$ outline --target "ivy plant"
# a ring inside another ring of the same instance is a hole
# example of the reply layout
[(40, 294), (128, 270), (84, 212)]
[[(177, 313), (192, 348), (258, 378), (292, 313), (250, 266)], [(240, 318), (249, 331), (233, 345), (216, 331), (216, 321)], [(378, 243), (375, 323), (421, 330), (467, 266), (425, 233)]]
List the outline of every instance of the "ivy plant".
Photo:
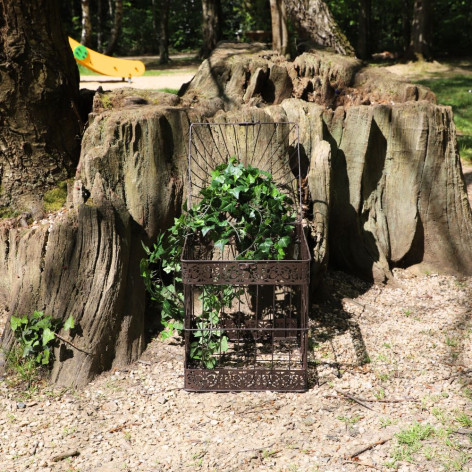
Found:
[(31, 358), (38, 365), (48, 366), (52, 358), (52, 350), (54, 346), (56, 338), (55, 332), (61, 328), (68, 331), (74, 328), (74, 319), (71, 314), (62, 326), (61, 320), (53, 319), (50, 315), (46, 315), (42, 312), (36, 311), (29, 318), (25, 315), (21, 317), (12, 316), (10, 320), (10, 325), (16, 339), (22, 350), (22, 358)]
[[(183, 330), (184, 308), (180, 261), (185, 238), (190, 235), (203, 244), (221, 250), (233, 242), (237, 250), (237, 259), (250, 260), (281, 260), (286, 257), (293, 233), (295, 216), (292, 210), (293, 201), (277, 188), (270, 173), (251, 166), (245, 167), (234, 158), (230, 158), (229, 162), (219, 165), (212, 171), (209, 185), (199, 191), (199, 203), (174, 220), (173, 226), (158, 236), (157, 241), (151, 248), (144, 246), (147, 257), (141, 261), (141, 271), (147, 291), (161, 305), (161, 320), (164, 330), (161, 335), (165, 338)], [(190, 357), (199, 361), (207, 368), (215, 368), (217, 360), (214, 354), (228, 350), (228, 339), (218, 327), (220, 314), (223, 308), (231, 306), (234, 298), (240, 296), (240, 290), (231, 286), (218, 287), (207, 285), (202, 288), (202, 312), (199, 317), (190, 348)]]

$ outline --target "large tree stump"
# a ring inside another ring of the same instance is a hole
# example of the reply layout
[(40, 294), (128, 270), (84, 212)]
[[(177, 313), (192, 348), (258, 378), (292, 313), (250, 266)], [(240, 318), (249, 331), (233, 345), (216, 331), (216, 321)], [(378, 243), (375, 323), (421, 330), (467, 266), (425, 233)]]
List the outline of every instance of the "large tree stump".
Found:
[[(181, 210), (187, 165), (189, 123), (205, 120), (223, 121), (291, 121), (299, 123), (302, 164), (307, 196), (306, 228), (311, 237), (313, 280), (317, 281), (329, 262), (371, 280), (382, 281), (389, 277), (391, 268), (418, 265), (419, 269), (472, 275), (472, 217), (458, 156), (451, 108), (436, 105), (430, 91), (363, 68), (358, 60), (316, 52), (306, 53), (291, 62), (271, 52), (244, 49), (241, 44), (233, 57), (226, 45), (206, 61), (180, 98), (166, 94), (119, 91), (95, 98), (95, 108), (83, 140), (81, 158), (75, 182), (70, 191), (70, 207), (65, 214), (34, 226), (20, 227), (21, 219), (4, 222), (0, 232), (0, 308), (11, 314), (31, 313), (35, 308), (63, 319), (72, 314), (80, 326), (71, 340), (89, 354), (64, 346), (59, 349), (52, 376), (57, 383), (80, 386), (103, 370), (134, 360), (144, 347), (145, 293), (139, 274), (139, 261), (142, 255), (141, 241), (151, 242), (161, 228), (167, 227)], [(1, 344), (8, 349), (13, 338), (7, 326)]]

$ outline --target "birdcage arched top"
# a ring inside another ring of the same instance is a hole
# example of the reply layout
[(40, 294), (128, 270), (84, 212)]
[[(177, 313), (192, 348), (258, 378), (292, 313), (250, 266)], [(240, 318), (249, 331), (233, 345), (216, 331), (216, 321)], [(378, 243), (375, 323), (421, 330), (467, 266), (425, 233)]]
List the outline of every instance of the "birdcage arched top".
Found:
[(225, 122), (223, 123), (194, 123), (190, 124), (189, 141), (188, 168), (188, 207), (198, 204), (200, 191), (209, 185), (211, 180), (211, 173), (218, 165), (228, 163), (230, 159), (234, 158), (246, 167), (251, 166), (270, 173), (279, 190), (289, 195), (294, 203), (294, 207), (300, 221), (302, 213), (301, 170), (299, 140), (299, 128), (297, 124), (292, 122)]

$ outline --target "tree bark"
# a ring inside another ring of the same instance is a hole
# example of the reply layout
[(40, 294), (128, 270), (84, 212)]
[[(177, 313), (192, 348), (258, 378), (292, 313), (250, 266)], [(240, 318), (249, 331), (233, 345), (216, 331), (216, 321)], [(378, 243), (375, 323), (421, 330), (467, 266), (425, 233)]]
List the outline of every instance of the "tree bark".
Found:
[(0, 7), (0, 176), (0, 208), (9, 206), (35, 214), (40, 212), (40, 201), (43, 191), (56, 183), (69, 177), (77, 164), (80, 147), (81, 124), (77, 109), (79, 81), (78, 71), (65, 35), (62, 30), (59, 11), (55, 0), (0, 0)]
[(97, 50), (102, 52), (103, 48), (103, 9), (102, 0), (97, 0)]
[(361, 59), (366, 59), (370, 56), (371, 52), (370, 47), (370, 36), (371, 14), (371, 0), (360, 0), (359, 23), (359, 35), (357, 51), (358, 55)]
[(81, 43), (86, 46), (90, 47), (92, 40), (92, 25), (91, 20), (89, 0), (81, 0), (82, 24)]
[(336, 23), (328, 7), (323, 0), (284, 0), (287, 10), (288, 15), (294, 22), (298, 29), (302, 39), (312, 41), (317, 44), (326, 47), (334, 49), (337, 53), (345, 55), (355, 55), (353, 48)]
[(203, 40), (200, 53), (200, 57), (207, 58), (215, 48), (218, 42), (221, 38), (222, 31), (221, 30), (221, 7), (220, 0), (202, 0), (202, 34)]
[(153, 42), (152, 51), (157, 53), (159, 41), (159, 29), (157, 7), (157, 1), (159, 0), (152, 0), (152, 18), (153, 38)]
[(403, 44), (403, 52), (405, 55), (408, 53), (411, 35), (411, 0), (403, 0), (402, 19)]
[(116, 48), (119, 38), (121, 34), (123, 15), (123, 0), (115, 0), (114, 5), (113, 25), (109, 42), (105, 51), (105, 55), (111, 55)]
[(286, 9), (283, 0), (270, 0), (272, 28), (272, 48), (280, 54), (284, 56), (287, 52), (288, 44), (288, 34), (286, 13)]
[(432, 10), (430, 0), (414, 0), (413, 15), (411, 27), (411, 35), (409, 51), (408, 53), (409, 57), (418, 60), (424, 60), (432, 58)]
[(159, 5), (159, 42), (160, 64), (167, 64), (169, 61), (169, 52), (168, 47), (169, 43), (168, 26), (169, 4), (169, 0), (160, 0)]

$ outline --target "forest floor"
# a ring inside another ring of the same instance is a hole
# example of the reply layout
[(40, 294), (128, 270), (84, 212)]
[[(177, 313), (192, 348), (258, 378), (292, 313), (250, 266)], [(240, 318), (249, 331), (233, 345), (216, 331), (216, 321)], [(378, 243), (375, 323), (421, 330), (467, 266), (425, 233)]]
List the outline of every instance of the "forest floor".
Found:
[[(441, 471), (472, 471), (472, 279), (418, 272), (413, 270), (394, 270), (394, 278), (386, 285), (372, 285), (341, 272), (331, 271), (326, 275), (319, 300), (314, 300), (310, 313), (309, 390), (305, 393), (188, 393), (183, 390), (183, 347), (174, 340), (153, 339), (139, 360), (129, 366), (104, 373), (82, 390), (63, 390), (46, 385), (28, 389), (11, 376), (0, 378), (0, 472), (40, 471), (44, 472), (195, 471), (361, 472), (398, 470), (402, 472)], [(472, 202), (472, 165), (465, 164), (464, 173), (469, 183), (469, 196)], [(0, 336), (6, 320), (0, 318)]]
[(386, 286), (371, 285), (341, 272), (329, 271), (324, 282), (323, 297), (314, 303), (310, 313), (309, 390), (305, 393), (188, 393), (183, 390), (183, 347), (174, 341), (154, 339), (138, 361), (124, 368), (104, 373), (82, 390), (62, 390), (46, 386), (36, 391), (28, 391), (9, 376), (0, 381), (0, 471), (88, 472), (145, 471), (273, 471), (286, 472), (333, 471), (472, 471), (472, 280), (434, 274), (420, 274), (407, 270), (396, 270), (394, 279)]

